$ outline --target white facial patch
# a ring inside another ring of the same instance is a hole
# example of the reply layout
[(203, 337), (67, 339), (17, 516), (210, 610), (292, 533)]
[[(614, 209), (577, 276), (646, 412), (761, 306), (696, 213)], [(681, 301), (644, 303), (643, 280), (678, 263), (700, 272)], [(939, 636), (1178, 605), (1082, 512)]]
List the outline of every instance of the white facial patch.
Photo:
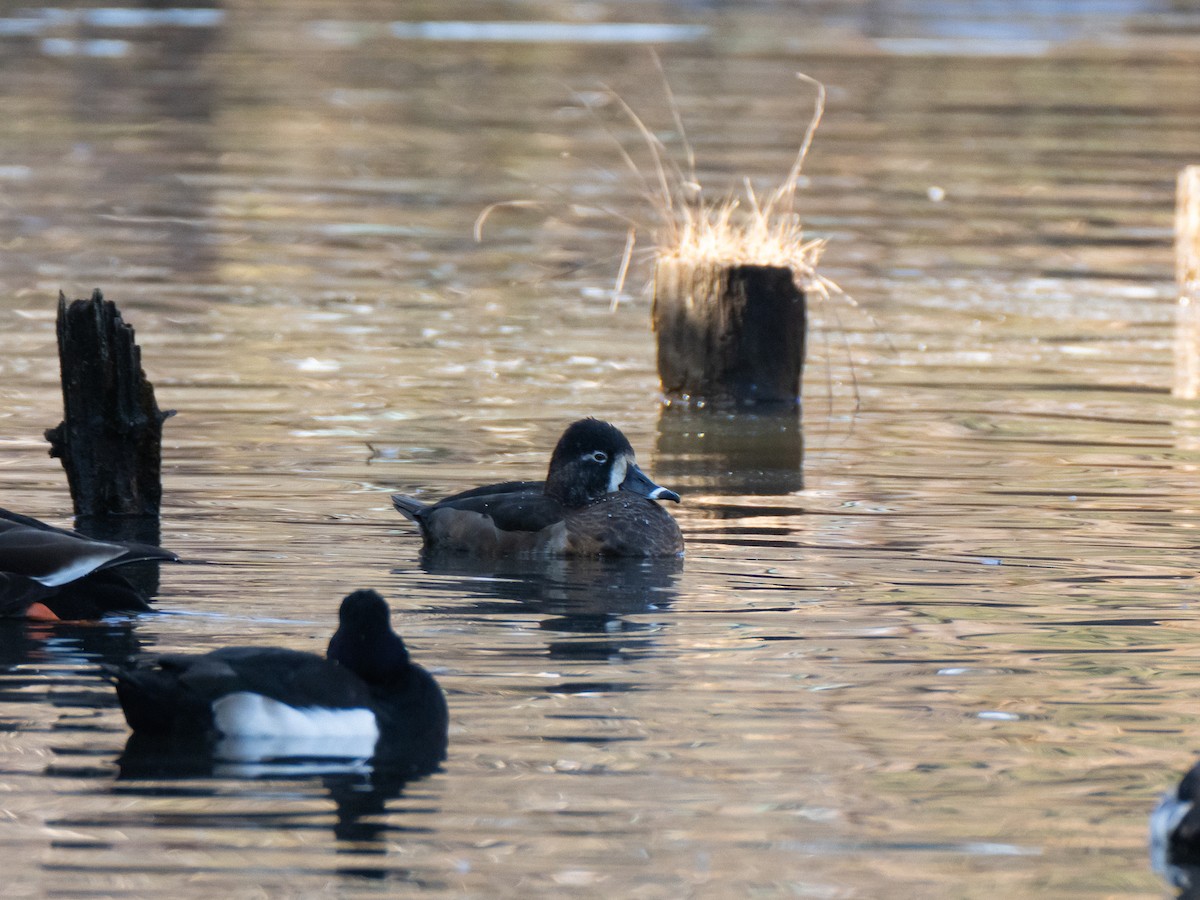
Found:
[(335, 709), (316, 707), (297, 708), (251, 692), (238, 692), (224, 696), (213, 704), (214, 723), (218, 731), (227, 738), (277, 738), (315, 746), (324, 740), (333, 752), (328, 754), (297, 753), (285, 755), (331, 755), (344, 758), (372, 755), (379, 736), (379, 730), (374, 713), (366, 708)]
[(607, 491), (610, 493), (618, 491), (625, 479), (630, 459), (626, 454), (621, 454), (616, 457), (613, 463), (607, 487)]

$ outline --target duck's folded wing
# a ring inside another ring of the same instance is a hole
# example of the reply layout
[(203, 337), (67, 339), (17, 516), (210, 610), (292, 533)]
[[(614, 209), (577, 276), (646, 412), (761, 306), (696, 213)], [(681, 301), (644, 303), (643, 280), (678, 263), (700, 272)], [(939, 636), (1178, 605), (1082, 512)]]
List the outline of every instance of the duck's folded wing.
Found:
[(314, 707), (337, 708), (367, 708), (371, 701), (370, 690), (353, 673), (314, 654), (282, 648), (228, 647), (204, 655), (178, 654), (141, 657), (130, 666), (101, 665), (104, 675), (115, 684), (126, 718), (133, 730), (160, 733), (206, 732), (213, 727), (214, 703), (235, 694), (255, 695), (300, 709)]
[[(476, 513), (490, 518), (496, 527), (502, 531), (515, 532), (538, 532), (563, 520), (565, 514), (561, 504), (540, 492), (526, 489), (482, 492), (481, 488), (440, 501), (433, 511), (450, 510)], [(526, 485), (531, 483), (514, 482), (510, 485)], [(494, 488), (506, 488), (508, 484), (492, 486)]]
[(159, 547), (131, 542), (109, 542), (92, 539), (78, 533), (55, 527), (35, 519), (0, 508), (0, 570), (33, 579), (48, 587), (55, 587), (71, 582), (99, 569), (145, 560), (178, 561), (178, 555)]
[(446, 498), (440, 503), (449, 503), (472, 498), (497, 495), (518, 494), (544, 495), (545, 481), (512, 481), (481, 486), (464, 491)]
[(116, 561), (127, 553), (127, 548), (121, 545), (91, 540), (56, 531), (47, 531), (6, 522), (7, 527), (0, 531), (0, 570), (24, 576), (49, 587), (55, 587), (68, 583)]
[[(348, 669), (314, 654), (282, 648), (227, 648), (208, 654), (205, 658), (213, 668), (211, 675), (222, 680), (224, 669), (234, 674), (235, 690), (255, 693), (286, 704), (299, 707), (314, 706), (331, 708), (364, 707), (370, 705), (370, 691), (361, 679)], [(192, 672), (191, 676), (210, 674)]]

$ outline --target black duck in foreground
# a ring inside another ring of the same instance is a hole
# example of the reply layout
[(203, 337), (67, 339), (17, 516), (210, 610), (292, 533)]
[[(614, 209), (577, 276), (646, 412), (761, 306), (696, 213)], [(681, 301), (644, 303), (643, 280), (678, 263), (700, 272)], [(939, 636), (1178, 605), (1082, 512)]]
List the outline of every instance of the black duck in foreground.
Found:
[(176, 554), (158, 547), (143, 544), (94, 540), (76, 532), (57, 528), (30, 517), (0, 509), (0, 617), (21, 617), (50, 620), (78, 620), (99, 618), (108, 612), (149, 610), (148, 599), (114, 568), (141, 561), (180, 561)]
[(683, 537), (674, 518), (654, 500), (680, 501), (679, 495), (652, 482), (637, 465), (633, 449), (623, 434), (614, 425), (591, 418), (578, 421), (567, 428), (554, 449), (545, 482), (508, 482), (477, 487), (429, 505), (405, 495), (393, 495), (395, 509), (419, 525), (427, 552), (468, 554), (478, 556), (678, 556), (684, 552)]
[(138, 734), (216, 745), (218, 758), (239, 760), (297, 758), (375, 759), (426, 770), (444, 758), (447, 744), (448, 713), (444, 695), (432, 675), (410, 660), (402, 638), (391, 629), (389, 606), (376, 591), (358, 590), (341, 601), (338, 627), (324, 656), (284, 648), (228, 647), (201, 655), (165, 655), (137, 661), (129, 666), (102, 666), (105, 675), (114, 685), (128, 725)]

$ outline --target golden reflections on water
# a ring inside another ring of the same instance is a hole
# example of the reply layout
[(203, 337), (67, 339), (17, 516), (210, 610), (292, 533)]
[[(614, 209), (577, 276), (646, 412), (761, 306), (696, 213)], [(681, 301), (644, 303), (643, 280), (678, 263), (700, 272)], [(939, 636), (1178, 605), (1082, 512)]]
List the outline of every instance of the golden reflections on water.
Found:
[[(163, 543), (196, 563), (163, 570), (158, 615), (73, 629), (10, 624), (0, 631), (0, 831), (13, 896), (361, 895), (418, 890), (431, 895), (967, 897), (1161, 896), (1143, 849), (1149, 808), (1200, 748), (1195, 696), (1200, 635), (1194, 606), (1200, 422), (1191, 404), (1171, 398), (1173, 305), (1171, 231), (1175, 171), (1195, 161), (1195, 40), (1185, 28), (1164, 36), (1132, 1), (1127, 12), (1007, 23), (976, 56), (913, 9), (893, 19), (815, 18), (795, 7), (629, 10), (690, 29), (659, 48), (707, 184), (777, 184), (794, 156), (808, 112), (792, 72), (820, 77), (831, 93), (799, 200), (807, 232), (830, 240), (822, 265), (860, 304), (815, 303), (803, 415), (735, 419), (659, 407), (643, 258), (615, 312), (610, 299), (629, 220), (648, 227), (654, 214), (613, 147), (641, 141), (614, 107), (590, 116), (571, 94), (610, 84), (675, 147), (660, 77), (635, 30), (617, 43), (546, 41), (544, 28), (497, 40), (399, 36), (368, 6), (226, 6), (199, 24), (143, 19), (1, 19), (0, 300), (0, 504), (65, 525), (70, 499), (40, 435), (61, 418), (52, 322), (57, 294), (103, 289), (136, 328), (160, 405), (180, 412), (166, 424)], [(441, 772), (407, 783), (375, 773), (242, 772), (139, 754), (95, 665), (137, 651), (200, 651), (235, 642), (323, 650), (342, 594), (369, 585), (388, 595), (414, 656), (436, 672), (451, 702), (450, 756)], [(679, 492), (688, 558), (672, 564), (473, 565), (420, 560), (416, 532), (390, 508), (391, 491), (438, 496), (488, 480), (539, 478), (563, 424), (587, 413), (616, 421), (653, 477)], [(478, 244), (471, 224), (488, 204), (517, 198), (538, 204), (495, 212)], [(427, 11), (429, 18), (486, 18), (475, 7)]]

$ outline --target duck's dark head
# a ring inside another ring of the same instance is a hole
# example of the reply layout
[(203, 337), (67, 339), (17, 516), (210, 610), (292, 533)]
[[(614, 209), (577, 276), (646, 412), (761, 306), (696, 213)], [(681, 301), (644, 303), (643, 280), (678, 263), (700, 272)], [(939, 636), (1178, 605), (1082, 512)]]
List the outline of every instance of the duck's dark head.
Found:
[(552, 455), (546, 480), (545, 493), (569, 508), (579, 508), (617, 490), (622, 490), (653, 499), (680, 500), (679, 495), (652, 482), (637, 465), (632, 446), (620, 430), (609, 423), (588, 417), (570, 425), (560, 439)]
[(379, 684), (405, 678), (410, 667), (407, 650), (400, 636), (393, 631), (390, 624), (390, 610), (384, 598), (374, 590), (358, 590), (344, 597), (339, 610), (339, 626), (329, 643), (327, 657), (353, 672), (369, 684)]

